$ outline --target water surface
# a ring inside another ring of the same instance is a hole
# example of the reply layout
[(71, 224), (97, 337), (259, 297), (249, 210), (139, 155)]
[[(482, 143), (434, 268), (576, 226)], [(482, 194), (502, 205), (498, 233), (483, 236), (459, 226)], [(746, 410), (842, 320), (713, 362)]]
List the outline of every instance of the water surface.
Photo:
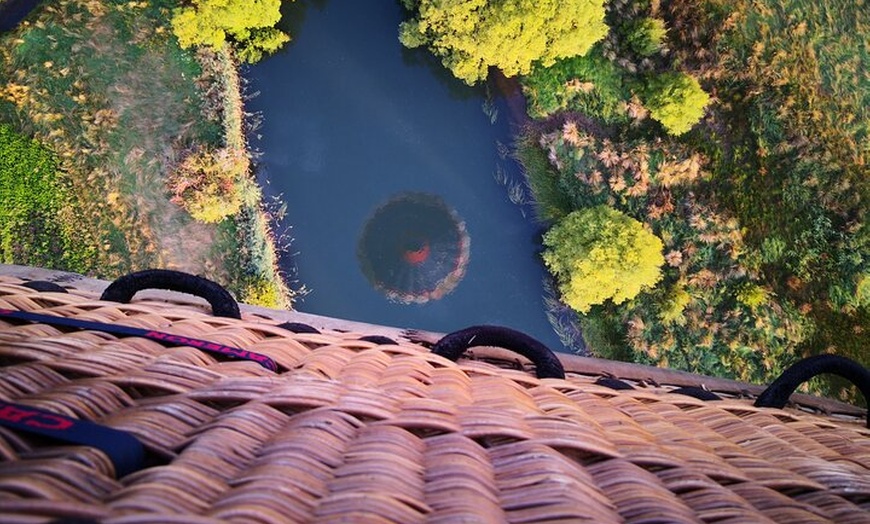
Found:
[[(332, 1), (285, 3), (283, 26), (294, 39), (283, 51), (250, 68), (246, 74), (250, 81), (249, 90), (260, 93), (249, 102), (249, 110), (263, 113), (263, 123), (251, 145), (262, 151), (260, 177), (269, 194), (281, 194), (287, 205), (286, 223), (292, 225), (292, 256), (284, 260), (285, 269), (312, 291), (296, 306), (300, 311), (386, 325), (449, 332), (475, 324), (488, 323), (509, 326), (534, 336), (555, 350), (564, 350), (547, 320), (542, 299), (542, 284), (545, 274), (538, 252), (542, 227), (525, 218), (529, 211), (513, 203), (494, 175), (500, 171), (516, 181), (522, 177), (514, 160), (500, 157), (497, 143), (511, 144), (511, 130), (503, 100), (494, 101), (500, 115), (494, 124), (484, 111), (485, 87), (471, 88), (452, 78), (426, 50), (405, 50), (397, 40), (397, 27), (405, 15), (399, 3), (390, 0)], [(470, 258), (464, 278), (448, 296), (422, 304), (395, 304), (373, 288), (359, 267), (355, 250), (365, 222), (379, 205), (401, 192), (424, 192), (439, 196), (463, 218), (470, 238)]]

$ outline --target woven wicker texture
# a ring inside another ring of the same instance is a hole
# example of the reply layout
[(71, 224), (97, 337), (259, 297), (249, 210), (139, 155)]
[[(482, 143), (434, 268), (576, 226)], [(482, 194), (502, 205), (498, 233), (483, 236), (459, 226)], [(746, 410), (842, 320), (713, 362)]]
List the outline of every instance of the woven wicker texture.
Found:
[(191, 347), (166, 347), (152, 340), (0, 319), (0, 399), (106, 425), (135, 435), (148, 449), (148, 466), (118, 480), (107, 456), (92, 447), (62, 445), (0, 427), (0, 522), (41, 522), (76, 517), (116, 523), (295, 522), (715, 522), (870, 522), (870, 432), (861, 420), (847, 420), (790, 409), (754, 408), (750, 399), (699, 400), (653, 385), (621, 392), (595, 383), (595, 378), (568, 372), (567, 379), (539, 379), (526, 371), (479, 360), (452, 362), (408, 341), (384, 345), (359, 340), (365, 333), (295, 334), (276, 326), (277, 322), (244, 314), (242, 320), (212, 317), (205, 307), (138, 299), (129, 304), (102, 302), (88, 292), (38, 292), (9, 277), (0, 277), (0, 308), (146, 328), (248, 349), (270, 356), (281, 368), (277, 374), (253, 362), (220, 359)]

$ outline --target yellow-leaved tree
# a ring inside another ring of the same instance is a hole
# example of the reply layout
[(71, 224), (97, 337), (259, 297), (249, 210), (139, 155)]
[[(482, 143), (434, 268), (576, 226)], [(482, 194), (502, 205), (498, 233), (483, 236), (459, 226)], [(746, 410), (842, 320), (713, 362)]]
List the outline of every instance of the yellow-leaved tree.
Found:
[(544, 236), (544, 262), (557, 280), (563, 301), (578, 312), (587, 313), (593, 305), (600, 304), (609, 299), (618, 304), (635, 297), (643, 290), (652, 288), (661, 278), (660, 268), (664, 264), (663, 245), (660, 239), (645, 229), (641, 223), (615, 209), (602, 205), (572, 212), (555, 224)]
[(456, 77), (471, 85), (486, 78), (490, 66), (498, 67), (507, 76), (529, 73), (533, 62), (539, 62), (545, 66), (552, 65), (557, 59), (586, 54), (593, 45), (607, 34), (608, 28), (604, 21), (604, 0), (403, 0), (404, 5), (416, 16), (400, 25), (400, 41), (408, 48), (426, 45)]
[(236, 49), (238, 58), (246, 62), (257, 62), (264, 54), (274, 52), (291, 39), (288, 35), (274, 27), (281, 17), (280, 10), (281, 0), (193, 0), (189, 6), (176, 9), (171, 22), (173, 30), (181, 46), (185, 48), (195, 45), (202, 45), (218, 48), (230, 41)]
[(685, 73), (679, 72), (668, 72), (648, 79), (645, 91), (643, 90), (644, 105), (649, 109), (651, 117), (661, 123), (670, 135), (680, 135), (690, 130), (703, 116), (710, 99), (709, 95), (704, 91), (697, 79)]

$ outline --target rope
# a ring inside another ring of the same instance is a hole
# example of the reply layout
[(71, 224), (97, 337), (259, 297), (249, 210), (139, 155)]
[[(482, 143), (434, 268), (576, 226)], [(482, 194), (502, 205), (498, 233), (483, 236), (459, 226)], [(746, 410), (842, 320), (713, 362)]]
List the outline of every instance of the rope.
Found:
[[(827, 354), (809, 357), (801, 360), (787, 369), (759, 396), (754, 405), (758, 407), (766, 407), (783, 408), (792, 394), (801, 384), (818, 375), (828, 373), (837, 375), (850, 381), (860, 389), (866, 401), (870, 403), (870, 372), (860, 364), (850, 359), (836, 355)], [(870, 412), (868, 412), (867, 421), (867, 427), (870, 428)]]
[(506, 327), (483, 325), (478, 325), (448, 334), (438, 341), (432, 349), (433, 353), (455, 361), (470, 347), (483, 346), (495, 346), (508, 349), (525, 357), (532, 361), (536, 367), (536, 374), (538, 378), (565, 378), (564, 368), (554, 353), (545, 345), (533, 338), (521, 332)]
[(192, 275), (174, 270), (151, 269), (132, 273), (120, 277), (107, 287), (100, 298), (101, 300), (128, 303), (137, 292), (147, 289), (165, 289), (194, 295), (203, 298), (208, 301), (215, 316), (242, 319), (238, 304), (229, 292), (217, 283), (199, 276)]

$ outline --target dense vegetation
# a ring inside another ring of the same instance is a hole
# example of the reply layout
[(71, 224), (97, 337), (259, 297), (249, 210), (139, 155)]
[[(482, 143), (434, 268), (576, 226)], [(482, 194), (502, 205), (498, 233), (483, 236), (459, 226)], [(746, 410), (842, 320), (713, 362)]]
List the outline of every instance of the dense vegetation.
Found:
[(643, 224), (606, 205), (600, 205), (571, 212), (558, 222), (544, 235), (543, 242), (546, 249), (543, 254), (544, 262), (557, 279), (564, 302), (581, 313), (587, 313), (592, 305), (602, 304), (608, 299), (617, 305), (633, 298), (643, 290), (652, 288), (661, 278), (660, 268), (664, 263), (662, 242), (659, 238), (644, 229)]
[(57, 164), (53, 154), (38, 142), (19, 134), (8, 124), (0, 124), (0, 260), (4, 263), (17, 263), (41, 266), (60, 259), (65, 267), (78, 268), (86, 266), (89, 252), (73, 248), (74, 227), (74, 216), (63, 216), (68, 208), (68, 195), (60, 181)]
[(491, 66), (499, 68), (508, 76), (528, 73), (532, 63), (537, 61), (550, 66), (556, 59), (584, 53), (606, 34), (603, 0), (511, 0), (496, 2), (484, 0), (402, 0), (405, 7), (413, 13), (412, 18), (400, 25), (400, 41), (409, 48), (426, 45), (456, 77), (470, 84), (486, 79)]
[[(862, 4), (843, 1), (815, 3), (804, 0), (613, 0), (606, 4), (607, 36), (598, 34), (560, 54), (542, 54), (523, 44), (512, 50), (490, 46), (488, 15), (511, 27), (517, 19), (531, 19), (522, 2), (495, 3), (481, 0), (463, 3), (407, 1), (413, 17), (399, 29), (406, 46), (427, 45), (457, 77), (469, 83), (486, 77), (487, 66), (498, 66), (508, 76), (520, 74), (530, 116), (536, 119), (518, 140), (518, 156), (524, 164), (541, 218), (553, 225), (544, 238), (544, 260), (556, 280), (563, 302), (575, 309), (589, 347), (599, 355), (766, 383), (802, 355), (835, 351), (870, 365), (870, 233), (867, 226), (870, 84), (870, 57), (864, 40), (870, 16)], [(602, 240), (602, 218), (609, 213), (640, 223), (664, 244), (664, 263), (660, 279), (653, 251), (640, 238), (630, 243)], [(631, 275), (646, 282), (625, 293), (607, 275), (646, 257), (648, 264)], [(847, 397), (855, 394), (828, 381), (811, 386)], [(515, 39), (501, 35), (505, 47), (513, 46)], [(553, 39), (571, 38), (555, 30)]]
[(290, 40), (290, 36), (273, 26), (281, 19), (281, 0), (261, 0), (252, 2), (247, 0), (192, 0), (191, 5), (186, 5), (175, 9), (172, 18), (173, 31), (182, 47), (186, 48), (197, 45), (208, 46), (216, 50), (229, 43), (235, 48), (239, 60), (252, 63), (258, 61), (266, 54), (274, 52)]
[[(608, 7), (609, 35), (586, 56), (567, 58), (549, 67), (538, 65), (522, 81), (532, 115), (545, 119), (528, 128), (518, 147), (544, 220), (556, 221), (574, 211), (606, 204), (646, 224), (666, 244), (664, 279), (652, 290), (622, 304), (606, 303), (578, 316), (590, 347), (598, 354), (766, 383), (801, 355), (834, 351), (870, 365), (867, 289), (868, 285), (867, 171), (870, 82), (864, 35), (868, 29), (866, 9), (849, 2), (760, 1), (680, 0), (659, 3), (614, 1)], [(834, 393), (837, 385), (827, 382), (813, 385)]]
[[(270, 238), (266, 221), (262, 219), (259, 189), (248, 175), (249, 163), (242, 130), (242, 108), (235, 62), (228, 46), (215, 51), (182, 49), (172, 34), (170, 22), (176, 2), (168, 0), (128, 1), (65, 0), (42, 4), (20, 27), (0, 36), (0, 121), (19, 135), (34, 139), (56, 164), (57, 169), (45, 167), (44, 186), (34, 186), (30, 196), (40, 207), (26, 213), (31, 217), (49, 217), (30, 227), (36, 237), (3, 238), (10, 248), (4, 252), (5, 261), (37, 264), (43, 267), (72, 270), (107, 278), (145, 267), (174, 267), (209, 276), (228, 285), (243, 301), (258, 297), (275, 298), (269, 305), (286, 305), (288, 294), (274, 264), (264, 268), (257, 264), (274, 262), (274, 254), (251, 250), (273, 251), (275, 246), (233, 235), (256, 231), (258, 238)], [(27, 164), (16, 164), (8, 176), (14, 181), (26, 176)], [(208, 210), (202, 204), (209, 199), (223, 204), (219, 212)], [(4, 147), (16, 147), (4, 134)], [(234, 159), (230, 163), (212, 162), (226, 157)]]

